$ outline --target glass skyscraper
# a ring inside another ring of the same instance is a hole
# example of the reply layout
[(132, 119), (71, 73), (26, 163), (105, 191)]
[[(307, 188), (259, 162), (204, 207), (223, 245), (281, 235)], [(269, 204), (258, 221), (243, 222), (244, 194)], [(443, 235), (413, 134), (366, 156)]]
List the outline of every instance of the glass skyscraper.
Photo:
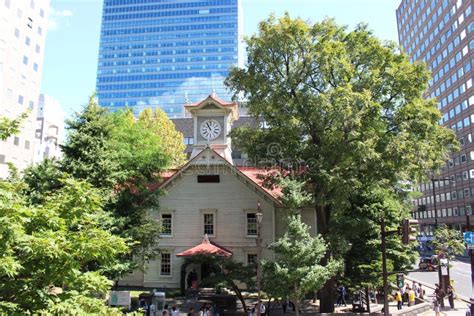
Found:
[(223, 99), (230, 99), (231, 95), (224, 87), (223, 82), (231, 67), (242, 63), (242, 32), (241, 13), (238, 0), (104, 0), (96, 90), (100, 105), (113, 110), (129, 107), (137, 114), (146, 107), (160, 107), (171, 117), (179, 117), (184, 115), (184, 103), (189, 102), (197, 102), (213, 92)]

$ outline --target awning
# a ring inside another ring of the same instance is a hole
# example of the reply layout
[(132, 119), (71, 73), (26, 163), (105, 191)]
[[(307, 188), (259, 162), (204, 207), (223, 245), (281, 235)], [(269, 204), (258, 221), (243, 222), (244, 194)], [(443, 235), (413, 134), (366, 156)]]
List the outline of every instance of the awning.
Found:
[(197, 255), (214, 255), (224, 257), (228, 257), (232, 256), (232, 252), (231, 252), (212, 243), (210, 241), (207, 235), (205, 235), (203, 240), (202, 243), (196, 246), (175, 255), (178, 257), (187, 257)]

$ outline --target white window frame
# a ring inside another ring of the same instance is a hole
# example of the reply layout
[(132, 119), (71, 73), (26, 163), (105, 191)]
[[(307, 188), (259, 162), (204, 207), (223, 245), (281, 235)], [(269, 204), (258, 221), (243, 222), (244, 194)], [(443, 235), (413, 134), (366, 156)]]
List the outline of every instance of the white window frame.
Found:
[[(215, 237), (217, 234), (217, 227), (216, 222), (217, 224), (217, 209), (201, 209), (201, 219), (200, 223), (203, 235), (206, 234), (210, 237)], [(204, 219), (206, 214), (212, 214), (213, 216), (213, 234), (207, 234), (205, 231), (204, 223)]]
[[(161, 250), (161, 252), (159, 262), (159, 275), (162, 277), (170, 277), (170, 279), (173, 275), (173, 260), (172, 251), (165, 249), (166, 250)], [(169, 270), (170, 270), (169, 274), (163, 274), (162, 266), (163, 268), (162, 262), (163, 258), (163, 254), (168, 254), (169, 256)]]
[[(257, 238), (258, 232), (258, 225), (256, 216), (257, 210), (255, 209), (244, 209), (244, 214), (245, 232), (245, 236), (248, 238), (253, 238), (253, 239)], [(255, 214), (256, 229), (256, 233), (254, 234), (248, 234), (249, 223), (248, 220), (248, 214)]]
[(163, 215), (171, 215), (171, 232), (170, 234), (166, 234), (160, 233), (160, 237), (168, 238), (173, 237), (174, 233), (174, 219), (175, 217), (174, 212), (175, 214), (174, 210), (172, 211), (166, 211), (160, 212), (160, 219), (159, 219), (162, 226), (163, 220)]

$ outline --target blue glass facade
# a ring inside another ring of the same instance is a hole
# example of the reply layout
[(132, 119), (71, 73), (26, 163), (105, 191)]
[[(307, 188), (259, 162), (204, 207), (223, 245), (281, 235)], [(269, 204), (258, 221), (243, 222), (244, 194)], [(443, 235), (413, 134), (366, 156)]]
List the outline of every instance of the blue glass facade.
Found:
[(171, 117), (183, 116), (185, 102), (197, 102), (213, 92), (223, 99), (230, 99), (231, 96), (222, 83), (232, 67), (242, 63), (241, 18), (238, 0), (104, 0), (97, 80), (97, 94), (100, 105), (114, 110), (125, 107), (132, 108), (135, 114), (148, 107), (160, 107)]

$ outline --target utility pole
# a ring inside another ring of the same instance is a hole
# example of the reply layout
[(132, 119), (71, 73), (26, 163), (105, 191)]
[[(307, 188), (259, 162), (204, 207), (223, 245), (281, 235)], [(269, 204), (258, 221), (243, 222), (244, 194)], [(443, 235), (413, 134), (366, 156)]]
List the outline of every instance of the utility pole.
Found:
[(257, 237), (256, 241), (257, 249), (257, 284), (258, 300), (258, 304), (256, 309), (257, 315), (258, 316), (262, 315), (261, 314), (261, 283), (262, 273), (261, 268), (262, 246), (261, 229), (261, 225), (263, 217), (263, 215), (260, 202), (258, 202), (257, 205), (257, 211), (256, 215), (257, 225)]
[(382, 241), (381, 239), (382, 257), (382, 274), (383, 278), (384, 298), (384, 316), (388, 316), (389, 314), (388, 293), (388, 280), (387, 265), (386, 260), (387, 262), (386, 247), (386, 239), (385, 222), (383, 217), (381, 220), (381, 233)]

